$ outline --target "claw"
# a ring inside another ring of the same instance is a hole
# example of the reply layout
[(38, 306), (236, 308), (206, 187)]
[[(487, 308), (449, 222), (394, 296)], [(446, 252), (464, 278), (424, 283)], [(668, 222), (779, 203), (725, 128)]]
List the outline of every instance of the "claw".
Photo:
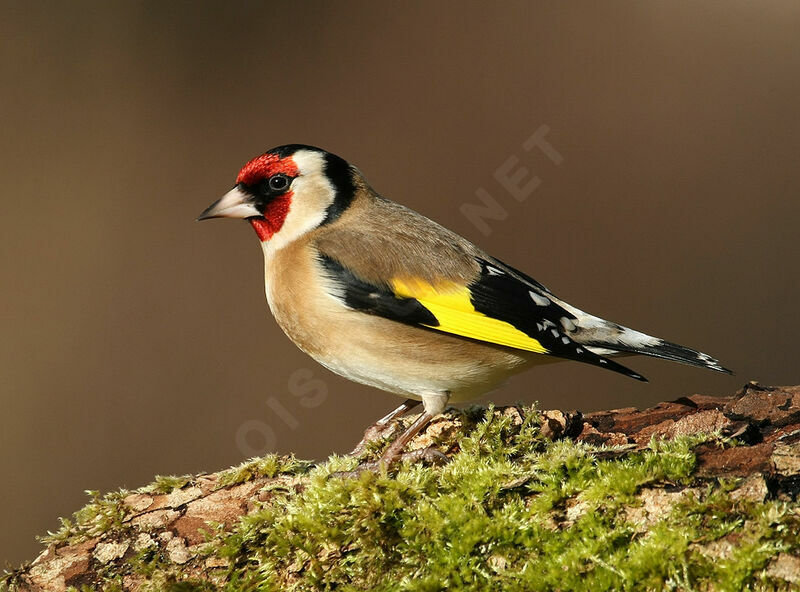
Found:
[(380, 419), (365, 430), (363, 438), (350, 453), (349, 456), (360, 456), (366, 449), (369, 443), (394, 436), (399, 426), (394, 420), (398, 419), (405, 413), (421, 403), (413, 399), (407, 399), (398, 407)]
[(393, 422), (381, 424), (377, 422), (366, 429), (363, 437), (349, 454), (349, 456), (361, 456), (365, 451), (370, 443), (392, 438), (399, 430), (400, 426), (398, 420)]
[(436, 466), (441, 466), (449, 463), (451, 459), (438, 449), (432, 446), (430, 446), (425, 448), (419, 449), (401, 454), (398, 460), (412, 462), (424, 462)]
[(385, 454), (380, 460), (364, 463), (360, 465), (355, 469), (351, 471), (340, 471), (330, 474), (329, 478), (355, 479), (360, 477), (363, 473), (368, 472), (379, 474), (382, 470), (391, 468), (403, 462), (415, 463), (420, 462), (435, 466), (443, 466), (451, 461), (443, 452), (432, 446), (430, 446), (389, 457)]

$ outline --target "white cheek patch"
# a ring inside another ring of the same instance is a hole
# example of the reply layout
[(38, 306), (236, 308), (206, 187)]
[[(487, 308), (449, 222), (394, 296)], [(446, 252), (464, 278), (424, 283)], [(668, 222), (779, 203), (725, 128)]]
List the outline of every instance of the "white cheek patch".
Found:
[(272, 250), (277, 250), (320, 225), (325, 218), (328, 206), (333, 202), (335, 195), (335, 189), (325, 175), (325, 162), (323, 153), (307, 150), (300, 150), (291, 156), (299, 170), (299, 174), (294, 180), (291, 185), (292, 196), (288, 214), (281, 229), (268, 241)]

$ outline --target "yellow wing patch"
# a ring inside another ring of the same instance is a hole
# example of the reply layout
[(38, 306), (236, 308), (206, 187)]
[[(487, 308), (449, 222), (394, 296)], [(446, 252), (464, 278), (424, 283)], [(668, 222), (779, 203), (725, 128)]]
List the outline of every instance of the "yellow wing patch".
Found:
[(390, 282), (396, 296), (416, 299), (435, 316), (439, 323), (435, 329), (482, 341), (543, 354), (549, 352), (539, 341), (529, 336), (509, 323), (488, 316), (476, 310), (472, 304), (468, 287), (451, 281), (437, 283), (435, 286), (418, 278), (395, 278)]

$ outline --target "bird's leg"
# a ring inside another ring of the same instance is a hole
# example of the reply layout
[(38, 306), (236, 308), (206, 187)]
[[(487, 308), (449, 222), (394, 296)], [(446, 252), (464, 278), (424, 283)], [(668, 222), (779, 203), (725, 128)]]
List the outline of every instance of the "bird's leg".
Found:
[[(422, 396), (424, 411), (386, 450), (380, 459), (380, 463), (388, 467), (403, 456), (403, 451), (409, 442), (421, 431), (426, 427), (435, 416), (443, 412), (449, 397), (449, 393), (430, 393)], [(431, 460), (435, 457), (440, 460), (444, 455), (439, 451), (430, 447), (420, 451), (414, 451), (408, 454), (409, 460), (417, 460), (424, 459)]]
[(400, 458), (401, 454), (409, 442), (433, 419), (434, 415), (425, 411), (399, 436), (392, 443), (385, 451), (381, 458), (381, 463), (388, 466)]
[[(424, 412), (386, 449), (380, 460), (361, 464), (356, 470), (332, 473), (330, 477), (354, 478), (366, 471), (380, 472), (382, 468), (387, 468), (399, 460), (407, 460), (414, 462), (422, 460), (432, 463), (446, 463), (449, 459), (440, 451), (432, 447), (402, 453), (405, 447), (433, 418), (444, 410), (449, 397), (449, 393), (434, 393), (429, 395), (423, 395)], [(374, 424), (367, 431), (384, 426), (390, 425), (392, 421), (420, 402), (410, 398), (395, 410)], [(355, 449), (354, 453), (363, 448), (364, 441)], [(366, 432), (364, 440), (369, 441)]]
[(421, 403), (421, 400), (411, 399), (407, 399), (398, 407), (377, 421), (375, 425), (383, 425), (387, 424)]
[(391, 436), (396, 427), (392, 422), (420, 403), (420, 401), (412, 399), (406, 399), (402, 404), (367, 428), (362, 439), (356, 446), (350, 454), (352, 456), (357, 456), (363, 453), (369, 443), (385, 437)]

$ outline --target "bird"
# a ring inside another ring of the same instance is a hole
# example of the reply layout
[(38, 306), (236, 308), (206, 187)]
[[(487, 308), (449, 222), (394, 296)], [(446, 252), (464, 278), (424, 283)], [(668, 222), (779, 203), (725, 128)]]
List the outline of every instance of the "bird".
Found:
[(404, 397), (404, 402), (370, 427), (381, 430), (421, 402), (424, 410), (385, 450), (380, 461), (388, 466), (400, 459), (407, 444), (451, 403), (473, 400), (497, 388), (511, 376), (540, 364), (565, 360), (585, 363), (646, 382), (644, 377), (611, 358), (639, 354), (729, 373), (715, 357), (602, 319), (565, 302), (540, 283), (438, 223), (374, 191), (360, 170), (337, 155), (310, 145), (292, 144), (276, 147), (248, 161), (238, 173), (233, 188), (203, 211), (197, 219), (230, 218), (247, 220), (258, 237), (264, 255), (266, 300), (277, 323), (294, 344), (329, 370), (351, 380)]

